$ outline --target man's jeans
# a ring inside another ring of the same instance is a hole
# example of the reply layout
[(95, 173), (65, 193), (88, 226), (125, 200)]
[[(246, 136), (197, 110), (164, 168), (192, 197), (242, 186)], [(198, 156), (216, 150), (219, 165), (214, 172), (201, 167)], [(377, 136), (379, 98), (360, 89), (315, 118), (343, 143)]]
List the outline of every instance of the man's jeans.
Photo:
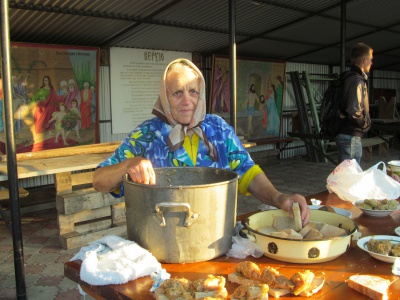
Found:
[(361, 137), (342, 134), (338, 134), (336, 137), (336, 144), (338, 148), (338, 157), (339, 163), (346, 159), (356, 159), (357, 163), (360, 164), (362, 155), (362, 148)]

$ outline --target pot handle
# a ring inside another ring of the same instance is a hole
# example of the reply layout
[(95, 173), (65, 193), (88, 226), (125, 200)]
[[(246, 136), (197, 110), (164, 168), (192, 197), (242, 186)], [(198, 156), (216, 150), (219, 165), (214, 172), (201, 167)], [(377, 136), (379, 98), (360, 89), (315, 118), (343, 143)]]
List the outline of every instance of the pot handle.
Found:
[(153, 218), (159, 226), (164, 227), (166, 226), (166, 223), (163, 212), (161, 209), (162, 208), (181, 207), (186, 210), (186, 218), (184, 224), (185, 227), (189, 227), (191, 225), (198, 219), (199, 215), (196, 213), (191, 211), (190, 204), (186, 203), (166, 202), (160, 202), (162, 203), (157, 203), (155, 206), (155, 213), (153, 213)]

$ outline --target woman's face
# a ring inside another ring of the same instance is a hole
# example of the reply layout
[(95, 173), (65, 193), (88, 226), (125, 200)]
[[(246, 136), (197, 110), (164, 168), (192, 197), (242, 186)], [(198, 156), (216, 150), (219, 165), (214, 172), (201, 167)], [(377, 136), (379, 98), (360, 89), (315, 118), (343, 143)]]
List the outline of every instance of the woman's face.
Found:
[(47, 87), (49, 84), (49, 78), (48, 77), (44, 77), (43, 82)]
[(199, 84), (200, 80), (194, 71), (188, 67), (178, 68), (178, 70), (173, 70), (168, 74), (166, 79), (167, 95), (171, 110), (172, 116), (177, 123), (184, 124), (189, 124), (192, 119), (198, 104), (199, 98)]

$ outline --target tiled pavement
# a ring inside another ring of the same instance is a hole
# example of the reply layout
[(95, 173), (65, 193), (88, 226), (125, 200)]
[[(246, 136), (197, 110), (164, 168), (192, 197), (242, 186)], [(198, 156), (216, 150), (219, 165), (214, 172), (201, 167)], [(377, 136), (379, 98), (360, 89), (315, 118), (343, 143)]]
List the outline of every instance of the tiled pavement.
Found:
[[(81, 298), (76, 284), (63, 276), (63, 265), (80, 249), (62, 250), (58, 244), (56, 210), (51, 209), (28, 214), (22, 216), (22, 223), (26, 285), (27, 289), (27, 298), (33, 300), (41, 300), (64, 299), (73, 300)], [(309, 162), (304, 158), (299, 158), (279, 160), (278, 163), (265, 168), (266, 173), (270, 180), (280, 191), (287, 193), (299, 193), (305, 195), (310, 195), (325, 190), (326, 179), (335, 166), (330, 163), (317, 163)], [(16, 295), (14, 271), (12, 238), (4, 223), (0, 220), (0, 299), (16, 299)], [(238, 196), (238, 214), (257, 210), (260, 203), (252, 197)], [(386, 162), (392, 159), (399, 159), (400, 152), (392, 149), (388, 157), (380, 157), (374, 151), (373, 161), (361, 163), (361, 167), (365, 170), (377, 162), (382, 161)]]

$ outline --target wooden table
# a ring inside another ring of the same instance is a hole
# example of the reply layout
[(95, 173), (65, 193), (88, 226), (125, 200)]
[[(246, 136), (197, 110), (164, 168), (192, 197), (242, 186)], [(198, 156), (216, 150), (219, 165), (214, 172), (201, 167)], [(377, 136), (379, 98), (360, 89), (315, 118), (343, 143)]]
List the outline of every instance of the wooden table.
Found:
[[(346, 280), (353, 274), (371, 274), (380, 276), (391, 281), (389, 292), (389, 299), (400, 299), (400, 278), (391, 273), (391, 264), (382, 262), (373, 258), (367, 253), (359, 248), (353, 240), (350, 248), (341, 256), (329, 262), (314, 264), (297, 264), (287, 263), (268, 258), (264, 256), (260, 258), (247, 257), (245, 260), (250, 260), (258, 264), (262, 269), (268, 265), (278, 269), (280, 273), (288, 277), (300, 270), (308, 269), (319, 274), (323, 273), (326, 279), (326, 283), (321, 290), (310, 299), (370, 299), (348, 287)], [(154, 299), (149, 291), (153, 282), (149, 276), (140, 278), (134, 281), (119, 285), (93, 286), (81, 281), (79, 276), (81, 261), (65, 262), (64, 273), (66, 277), (81, 285), (84, 291), (96, 299)], [(312, 198), (320, 200), (325, 204), (347, 209), (353, 214), (352, 218), (359, 225), (359, 229), (363, 236), (378, 234), (387, 235), (395, 235), (394, 229), (400, 225), (400, 211), (396, 211), (389, 216), (380, 218), (366, 216), (357, 208), (349, 202), (343, 201), (334, 194), (329, 195), (327, 191), (307, 197), (308, 201)], [(236, 264), (244, 260), (229, 258), (224, 256), (205, 262), (182, 264), (162, 264), (164, 268), (174, 277), (185, 277), (192, 280), (200, 278), (208, 274), (221, 275), (226, 276), (233, 272)], [(230, 295), (236, 289), (238, 285), (227, 281), (226, 287)], [(291, 295), (279, 299), (297, 299), (302, 298)], [(251, 214), (238, 217), (239, 220), (243, 220)]]
[[(46, 158), (42, 159), (37, 159), (18, 161), (17, 166), (19, 179), (41, 176), (46, 175), (51, 175), (60, 173), (77, 171), (91, 169), (95, 168), (98, 164), (104, 160), (109, 153), (106, 154), (102, 153), (95, 153), (93, 154), (83, 154), (70, 156)], [(4, 181), (8, 180), (7, 162), (0, 162), (0, 181)]]

